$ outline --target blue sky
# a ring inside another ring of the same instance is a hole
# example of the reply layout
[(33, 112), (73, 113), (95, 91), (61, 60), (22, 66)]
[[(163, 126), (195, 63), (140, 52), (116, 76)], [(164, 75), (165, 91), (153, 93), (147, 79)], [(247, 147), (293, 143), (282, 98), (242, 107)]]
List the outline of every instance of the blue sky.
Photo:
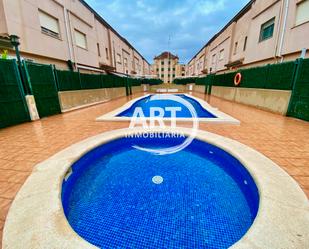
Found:
[[(235, 1), (225, 0), (136, 0), (85, 0), (91, 6), (113, 27), (123, 36), (152, 64), (154, 57), (164, 51), (169, 50), (180, 57), (180, 62), (187, 63), (213, 35), (219, 31), (249, 0), (237, 0)], [(168, 42), (170, 36), (170, 43)]]

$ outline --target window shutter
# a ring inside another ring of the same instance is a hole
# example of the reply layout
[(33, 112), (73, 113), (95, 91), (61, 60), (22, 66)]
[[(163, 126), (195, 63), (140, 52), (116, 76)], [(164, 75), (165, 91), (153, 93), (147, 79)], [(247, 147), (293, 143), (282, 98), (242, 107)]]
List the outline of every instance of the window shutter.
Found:
[(39, 16), (41, 27), (42, 27), (51, 31), (58, 34), (60, 33), (59, 31), (59, 27), (58, 20), (55, 18), (41, 11), (39, 11)]
[(297, 5), (296, 17), (295, 24), (295, 25), (299, 25), (305, 22), (309, 21), (309, 0), (305, 0)]
[(75, 30), (75, 37), (76, 45), (82, 48), (87, 49), (87, 44), (86, 35), (82, 33), (77, 30)]

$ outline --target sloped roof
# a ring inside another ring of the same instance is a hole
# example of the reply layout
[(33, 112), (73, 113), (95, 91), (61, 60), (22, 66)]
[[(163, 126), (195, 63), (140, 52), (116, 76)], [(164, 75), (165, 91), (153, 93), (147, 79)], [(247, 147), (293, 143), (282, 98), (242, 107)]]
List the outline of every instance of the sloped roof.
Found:
[(166, 51), (160, 54), (160, 55), (155, 57), (154, 60), (163, 59), (169, 59), (167, 58), (174, 59), (179, 59), (179, 57), (175, 55), (171, 54), (173, 53), (167, 52)]

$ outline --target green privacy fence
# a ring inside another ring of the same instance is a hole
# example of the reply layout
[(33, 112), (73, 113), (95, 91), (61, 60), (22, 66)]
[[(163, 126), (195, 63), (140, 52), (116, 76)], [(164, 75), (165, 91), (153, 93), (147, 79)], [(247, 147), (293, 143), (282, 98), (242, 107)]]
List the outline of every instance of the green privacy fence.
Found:
[(174, 82), (176, 84), (182, 84), (195, 83), (198, 85), (208, 85), (230, 87), (235, 87), (234, 82), (234, 77), (239, 71), (242, 75), (242, 79), (241, 84), (237, 87), (250, 88), (275, 89), (282, 90), (291, 90), (295, 71), (297, 66), (295, 62), (287, 62), (285, 63), (275, 64), (245, 69), (242, 69), (238, 71), (221, 74), (216, 74), (208, 75), (205, 77), (195, 78), (175, 79)]
[(296, 62), (298, 63), (298, 67), (295, 76), (293, 90), (292, 94), (287, 115), (309, 121), (309, 59), (300, 59)]
[(150, 79), (147, 78), (143, 79), (144, 84), (143, 82), (143, 84), (156, 85), (164, 84), (162, 83), (164, 82), (160, 79)]
[(51, 65), (45, 65), (33, 63), (25, 62), (24, 67), (26, 74), (27, 80), (30, 86), (32, 93), (34, 96), (37, 108), (40, 118), (56, 114), (61, 113), (61, 110), (58, 97), (58, 93), (56, 83), (53, 66)]
[(57, 77), (59, 91), (68, 91), (73, 90), (92, 89), (107, 88), (118, 87), (125, 87), (127, 83), (126, 82), (126, 78), (114, 75), (92, 74), (88, 74), (70, 71), (55, 70)]
[(2, 128), (24, 122), (31, 120), (30, 119), (28, 111), (25, 100), (24, 93), (16, 61), (14, 60), (6, 60), (0, 59), (0, 128)]
[(87, 89), (112, 88), (124, 87), (131, 86), (139, 86), (142, 84), (161, 84), (162, 82), (161, 80), (153, 79), (141, 78), (121, 77), (116, 75), (108, 74), (88, 74), (70, 71), (59, 70), (55, 70), (59, 91), (65, 91)]
[(187, 78), (177, 78), (173, 80), (173, 83), (177, 85), (184, 85), (189, 84), (196, 83), (197, 78), (198, 79), (203, 79), (201, 78), (193, 77), (189, 77)]
[(242, 81), (239, 87), (252, 88), (275, 89), (282, 90), (291, 90), (292, 88), (293, 80), (296, 67), (297, 66), (295, 62), (288, 62), (284, 63), (269, 65), (263, 67), (259, 67), (246, 69), (240, 71), (242, 75)]

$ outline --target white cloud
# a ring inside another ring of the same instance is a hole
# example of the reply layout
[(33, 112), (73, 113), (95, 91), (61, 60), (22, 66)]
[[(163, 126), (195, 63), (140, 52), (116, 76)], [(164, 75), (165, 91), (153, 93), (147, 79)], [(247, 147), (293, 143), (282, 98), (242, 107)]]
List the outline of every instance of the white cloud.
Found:
[(227, 6), (226, 2), (228, 1), (226, 0), (222, 0), (214, 1), (208, 0), (206, 1), (199, 1), (197, 4), (197, 10), (204, 15), (206, 15), (217, 12), (218, 11), (224, 10)]

